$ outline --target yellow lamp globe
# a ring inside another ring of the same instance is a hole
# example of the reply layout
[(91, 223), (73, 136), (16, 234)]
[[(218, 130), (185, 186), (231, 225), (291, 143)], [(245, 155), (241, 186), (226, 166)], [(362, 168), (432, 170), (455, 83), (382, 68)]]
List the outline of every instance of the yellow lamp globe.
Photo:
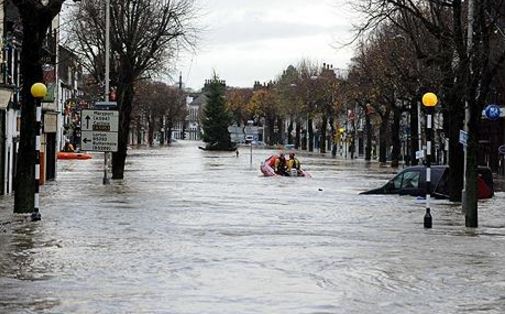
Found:
[(42, 98), (46, 96), (47, 90), (46, 86), (42, 83), (36, 83), (32, 85), (31, 89), (31, 93), (34, 98)]
[(438, 102), (438, 98), (437, 97), (434, 93), (430, 92), (423, 94), (422, 101), (423, 105), (427, 107), (432, 107), (436, 106)]

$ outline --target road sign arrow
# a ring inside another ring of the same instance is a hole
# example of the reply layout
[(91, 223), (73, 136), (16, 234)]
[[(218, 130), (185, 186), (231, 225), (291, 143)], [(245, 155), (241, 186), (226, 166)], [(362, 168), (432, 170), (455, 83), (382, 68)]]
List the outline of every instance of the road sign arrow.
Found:
[(87, 115), (85, 118), (86, 120), (86, 128), (89, 129), (89, 120), (91, 119), (90, 116)]
[(85, 137), (82, 141), (85, 143), (87, 143), (91, 141), (90, 139), (86, 138)]

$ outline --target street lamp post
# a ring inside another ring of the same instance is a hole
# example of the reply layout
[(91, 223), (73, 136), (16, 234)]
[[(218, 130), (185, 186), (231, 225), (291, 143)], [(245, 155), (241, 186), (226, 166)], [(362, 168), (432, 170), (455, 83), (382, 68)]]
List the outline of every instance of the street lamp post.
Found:
[(424, 228), (432, 228), (432, 218), (430, 212), (430, 206), (431, 184), (431, 162), (432, 140), (433, 131), (432, 130), (432, 116), (434, 107), (438, 104), (438, 98), (434, 93), (428, 92), (423, 95), (422, 100), (423, 105), (426, 107), (426, 172), (426, 213), (424, 217)]
[(41, 102), (42, 98), (46, 95), (47, 91), (46, 86), (42, 83), (36, 83), (31, 86), (31, 93), (35, 100), (36, 104), (36, 122), (35, 145), (35, 181), (34, 204), (34, 208), (31, 217), (32, 221), (36, 221), (41, 220), (41, 215), (39, 210), (40, 202), (39, 194), (40, 182), (40, 151), (41, 143), (40, 139), (41, 133), (41, 117), (42, 113)]
[[(109, 87), (110, 57), (109, 59), (110, 53), (110, 0), (105, 0), (106, 10), (106, 14), (105, 18), (106, 18), (105, 24), (106, 29), (105, 34), (105, 72), (104, 101), (107, 102), (109, 101), (110, 85)], [(103, 184), (106, 185), (110, 183), (108, 176), (107, 170), (108, 162), (108, 152), (104, 152), (104, 165)]]

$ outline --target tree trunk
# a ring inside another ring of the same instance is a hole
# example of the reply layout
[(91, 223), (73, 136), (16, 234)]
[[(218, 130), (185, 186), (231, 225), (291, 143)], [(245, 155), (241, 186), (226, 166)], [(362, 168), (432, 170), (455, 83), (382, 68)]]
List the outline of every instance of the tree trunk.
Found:
[(450, 132), (449, 136), (450, 140), (449, 147), (449, 200), (453, 202), (457, 202), (461, 201), (463, 184), (463, 169), (464, 165), (463, 150), (462, 146), (459, 142), (459, 133), (462, 128), (463, 120), (462, 110), (455, 105), (450, 107), (449, 122)]
[(385, 164), (387, 161), (387, 136), (388, 120), (388, 115), (383, 115), (382, 118), (380, 126), (379, 137), (379, 162)]
[(293, 130), (293, 117), (290, 117), (290, 121), (287, 132), (287, 138), (288, 144), (293, 144), (293, 138), (292, 134)]
[(396, 107), (394, 105), (393, 112), (393, 122), (391, 126), (391, 130), (392, 134), (391, 133), (392, 143), (392, 150), (391, 167), (396, 168), (399, 166), (400, 144), (399, 132), (400, 130), (400, 121), (401, 117), (400, 110)]
[(365, 158), (366, 162), (371, 160), (372, 146), (372, 130), (370, 120), (370, 116), (367, 111), (366, 107), (365, 114), (365, 118), (366, 138)]
[(14, 184), (15, 197), (14, 198), (14, 213), (28, 213), (33, 211), (34, 207), (35, 181), (34, 172), (34, 167), (36, 159), (35, 152), (36, 119), (35, 110), (35, 101), (31, 94), (31, 87), (34, 83), (43, 81), (43, 77), (40, 59), (41, 57), (41, 47), (49, 24), (36, 13), (34, 8), (33, 12), (23, 14), (23, 36), (21, 56), (21, 73), (23, 80), (21, 91), (21, 114), (20, 137), (16, 174)]
[(295, 144), (295, 149), (297, 149), (301, 148), (301, 124), (299, 119), (297, 119), (296, 124)]
[(270, 117), (266, 117), (265, 120), (265, 124), (266, 128), (265, 129), (266, 133), (264, 134), (265, 136), (265, 142), (269, 145), (274, 145), (274, 119)]
[(466, 187), (465, 200), (462, 200), (466, 203), (465, 223), (466, 227), (478, 227), (478, 212), (477, 183), (478, 177), (477, 168), (478, 166), (477, 155), (479, 147), (478, 141), (479, 137), (479, 124), (481, 116), (481, 108), (484, 107), (474, 102), (471, 106), (470, 118), (468, 124), (469, 136), (467, 146), (466, 180)]
[(133, 87), (134, 83), (134, 74), (130, 72), (126, 72), (122, 71), (120, 74), (118, 86), (119, 100), (118, 98), (119, 113), (118, 152), (113, 153), (112, 160), (112, 179), (123, 179), (124, 177), (125, 163), (127, 155), (128, 132), (130, 124), (131, 118), (132, 104), (134, 93)]
[(322, 123), (320, 133), (321, 140), (320, 143), (320, 153), (325, 154), (326, 152), (326, 148), (327, 124), (327, 117), (328, 116), (324, 115), (322, 117)]
[(329, 119), (329, 123), (331, 128), (330, 141), (331, 156), (336, 157), (337, 153), (337, 147), (336, 138), (335, 133), (336, 135), (336, 130), (334, 121), (334, 117), (332, 114)]
[(284, 131), (283, 124), (283, 119), (282, 119), (279, 117), (277, 117), (277, 127), (278, 131), (276, 134), (276, 142), (279, 144), (284, 144), (283, 135)]
[(138, 145), (142, 144), (142, 131), (141, 118), (142, 117), (138, 116), (136, 118), (136, 145)]
[(152, 113), (151, 112), (148, 116), (148, 143), (151, 148), (153, 146), (154, 138), (154, 132), (155, 126), (154, 128), (155, 123), (154, 122), (154, 118)]
[(314, 150), (314, 137), (313, 122), (312, 118), (308, 118), (308, 139), (308, 150), (309, 152), (313, 152)]
[(160, 144), (162, 147), (165, 143), (165, 127), (164, 122), (164, 118), (163, 114), (160, 118), (159, 122), (160, 124)]
[(419, 149), (418, 144), (419, 139), (418, 138), (418, 110), (417, 105), (418, 107), (418, 101), (414, 100), (411, 105), (410, 118), (410, 161), (411, 165), (416, 165), (418, 164), (418, 160), (416, 157), (416, 153)]

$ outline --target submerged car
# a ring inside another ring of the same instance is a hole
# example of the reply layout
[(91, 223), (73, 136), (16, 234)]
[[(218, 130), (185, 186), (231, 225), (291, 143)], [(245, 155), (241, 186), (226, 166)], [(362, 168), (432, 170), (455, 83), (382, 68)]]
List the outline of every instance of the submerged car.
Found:
[[(390, 180), (383, 186), (379, 188), (360, 193), (361, 194), (393, 194), (417, 196), (425, 196), (426, 180), (426, 166), (413, 166), (405, 169), (398, 173), (394, 178)], [(431, 195), (436, 198), (449, 198), (448, 186), (449, 174), (449, 167), (446, 165), (437, 165), (431, 167), (431, 183), (432, 191)], [(486, 167), (478, 167), (478, 199), (489, 198), (494, 195), (494, 189), (493, 176), (491, 170)]]

